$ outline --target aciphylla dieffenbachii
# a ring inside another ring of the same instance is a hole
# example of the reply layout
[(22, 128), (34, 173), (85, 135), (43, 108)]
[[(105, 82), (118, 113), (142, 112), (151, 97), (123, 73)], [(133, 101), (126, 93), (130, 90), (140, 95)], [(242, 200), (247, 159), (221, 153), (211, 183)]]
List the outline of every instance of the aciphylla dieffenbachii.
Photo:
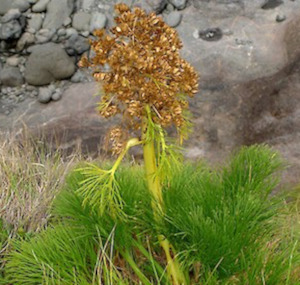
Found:
[[(84, 202), (100, 210), (100, 215), (106, 211), (113, 213), (116, 219), (126, 219), (126, 215), (122, 211), (124, 204), (122, 200), (115, 174), (122, 160), (130, 148), (139, 145), (143, 148), (145, 171), (149, 192), (153, 198), (152, 208), (158, 220), (164, 210), (162, 187), (170, 177), (175, 166), (180, 168), (180, 146), (183, 140), (187, 138), (190, 128), (190, 124), (187, 98), (193, 96), (198, 90), (198, 75), (190, 64), (180, 57), (181, 42), (176, 31), (170, 27), (159, 17), (154, 13), (148, 14), (140, 8), (130, 9), (126, 4), (119, 4), (115, 6), (116, 15), (115, 20), (116, 25), (107, 33), (104, 29), (94, 31), (96, 39), (90, 42), (93, 54), (92, 58), (83, 57), (80, 63), (80, 67), (90, 67), (93, 71), (93, 77), (100, 82), (103, 94), (97, 109), (102, 117), (107, 118), (120, 114), (122, 119), (119, 126), (112, 128), (107, 135), (107, 141), (110, 143), (113, 153), (119, 156), (110, 170), (104, 170), (92, 164), (80, 169), (87, 177), (78, 192), (84, 197)], [(168, 240), (158, 233), (158, 239), (166, 255), (168, 273), (170, 280), (173, 284), (186, 284), (185, 277), (181, 271)], [(177, 141), (172, 142), (166, 132), (167, 128), (172, 126), (176, 128), (178, 137)], [(129, 134), (135, 133), (134, 138), (129, 138)]]

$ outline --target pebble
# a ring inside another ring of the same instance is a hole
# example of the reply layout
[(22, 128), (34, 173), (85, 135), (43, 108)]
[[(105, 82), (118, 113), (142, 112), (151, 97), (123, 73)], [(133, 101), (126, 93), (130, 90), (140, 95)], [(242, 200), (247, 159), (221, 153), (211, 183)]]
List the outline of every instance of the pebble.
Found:
[(41, 29), (43, 21), (43, 17), (42, 14), (36, 13), (38, 14), (30, 14), (30, 19), (28, 21), (28, 29), (32, 29), (34, 31), (33, 33)]
[(83, 71), (82, 72), (79, 68), (71, 78), (71, 82), (76, 83), (84, 82), (86, 80), (86, 76)]
[(38, 43), (45, 43), (50, 41), (50, 40), (54, 35), (56, 31), (55, 29), (42, 29), (38, 31), (35, 36), (37, 44)]
[(92, 33), (94, 30), (99, 29), (105, 28), (107, 22), (107, 18), (105, 14), (97, 12), (95, 13), (93, 13), (91, 18), (89, 30)]
[(170, 3), (174, 5), (174, 7), (178, 9), (179, 10), (181, 10), (185, 8), (187, 3), (186, 2), (188, 1), (184, 0), (169, 0)]
[(12, 20), (14, 20), (20, 18), (21, 14), (20, 10), (18, 9), (11, 9), (2, 17), (1, 21), (2, 23), (6, 23)]
[(286, 20), (286, 16), (281, 14), (278, 14), (276, 17), (276, 22), (282, 22)]
[(57, 33), (58, 36), (65, 36), (66, 34), (66, 30), (63, 28), (62, 28), (58, 30)]
[(89, 30), (91, 18), (92, 16), (89, 14), (81, 11), (74, 14), (72, 24), (73, 28), (74, 28), (79, 31), (84, 31)]
[(17, 56), (12, 56), (8, 58), (7, 58), (6, 62), (8, 65), (16, 67), (20, 62), (20, 58)]
[(192, 32), (194, 33), (192, 34), (195, 39), (199, 39), (200, 38), (199, 31), (200, 30), (196, 29)]
[(65, 27), (71, 24), (72, 20), (70, 17), (67, 17), (63, 23), (63, 27), (64, 25)]
[(43, 103), (48, 103), (51, 99), (53, 93), (55, 89), (53, 91), (53, 89), (50, 84), (50, 86), (47, 87), (43, 87), (39, 88), (38, 101), (38, 102)]
[(61, 89), (57, 88), (59, 89), (55, 89), (57, 90), (52, 94), (51, 99), (54, 101), (59, 101), (62, 97), (62, 93)]
[(49, 2), (49, 0), (40, 0), (32, 7), (32, 11), (35, 12), (42, 12), (46, 11), (47, 6)]
[(180, 23), (182, 18), (182, 14), (181, 13), (177, 11), (172, 11), (174, 12), (170, 12), (166, 17), (165, 15), (165, 20), (166, 24), (170, 26), (171, 27), (177, 27)]
[(78, 35), (78, 33), (76, 29), (72, 28), (67, 28), (66, 31), (66, 37), (68, 38), (72, 36), (73, 35)]
[(166, 11), (171, 12), (175, 10), (174, 6), (170, 3), (168, 3), (166, 7)]

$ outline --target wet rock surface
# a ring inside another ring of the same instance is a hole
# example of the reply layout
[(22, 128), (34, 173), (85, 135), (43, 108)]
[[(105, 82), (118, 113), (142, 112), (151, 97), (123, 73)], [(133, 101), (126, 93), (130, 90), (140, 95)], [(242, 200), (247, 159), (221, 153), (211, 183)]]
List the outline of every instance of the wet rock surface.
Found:
[[(175, 26), (183, 43), (182, 56), (194, 65), (200, 74), (200, 91), (190, 104), (194, 119), (194, 131), (186, 145), (186, 157), (193, 159), (207, 158), (211, 163), (224, 159), (230, 151), (241, 145), (249, 145), (253, 143), (267, 143), (280, 150), (284, 157), (292, 167), (285, 173), (285, 181), (298, 184), (300, 175), (300, 31), (300, 1), (255, 0), (251, 1), (233, 0), (165, 0), (128, 0), (128, 5), (136, 5), (159, 14), (166, 20), (173, 15), (180, 15), (180, 20), (169, 24)], [(81, 54), (88, 51), (87, 41), (95, 27), (110, 27), (112, 23), (114, 3), (122, 1), (94, 0), (39, 0), (24, 11), (28, 2), (0, 0), (0, 32), (4, 24), (4, 35), (0, 41), (0, 73), (12, 67), (25, 81), (19, 82), (18, 86), (5, 86), (0, 84), (0, 131), (16, 130), (25, 122), (33, 131), (46, 132), (50, 137), (55, 132), (61, 139), (63, 148), (70, 148), (80, 141), (89, 151), (98, 150), (106, 130), (114, 122), (101, 119), (94, 110), (99, 98), (92, 95), (99, 92), (99, 85), (89, 82), (91, 78), (85, 70), (78, 71), (75, 64)], [(11, 9), (19, 9), (21, 14), (10, 12)], [(22, 28), (18, 35), (17, 23)], [(53, 32), (48, 37), (45, 30)], [(68, 81), (57, 81), (67, 77)], [(9, 29), (5, 28), (6, 23), (10, 25)], [(44, 84), (51, 84), (41, 87), (37, 87)]]

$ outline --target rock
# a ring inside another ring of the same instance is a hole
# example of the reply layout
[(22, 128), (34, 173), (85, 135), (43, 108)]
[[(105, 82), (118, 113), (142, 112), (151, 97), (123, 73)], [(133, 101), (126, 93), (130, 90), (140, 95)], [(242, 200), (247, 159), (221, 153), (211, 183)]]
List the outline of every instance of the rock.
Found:
[(174, 10), (175, 8), (174, 7), (171, 3), (168, 3), (166, 7), (166, 11), (169, 12), (175, 11)]
[(261, 8), (265, 10), (269, 9), (273, 9), (277, 7), (282, 4), (283, 4), (283, 1), (281, 0), (266, 0), (264, 4), (263, 4)]
[(210, 28), (205, 30), (199, 31), (199, 36), (202, 40), (209, 41), (217, 41), (221, 39), (223, 35), (222, 30), (219, 28)]
[(33, 4), (32, 11), (38, 13), (46, 11), (47, 7), (48, 4), (50, 0), (39, 0), (34, 6)]
[(20, 21), (14, 20), (11, 21), (7, 23), (5, 23), (0, 26), (0, 39), (3, 40), (10, 40), (17, 39), (21, 36), (22, 32), (22, 27), (19, 22)]
[(66, 37), (69, 38), (73, 35), (78, 35), (78, 33), (76, 29), (72, 28), (67, 28), (66, 31)]
[(54, 101), (59, 101), (62, 97), (62, 93), (61, 89), (56, 89), (54, 93), (52, 94), (51, 99)]
[(24, 12), (30, 8), (30, 4), (29, 1), (25, 0), (12, 0), (12, 8), (15, 8), (20, 10), (20, 12)]
[(54, 29), (51, 30), (47, 29), (42, 29), (38, 31), (35, 36), (37, 44), (38, 43), (45, 43), (50, 41), (51, 39), (55, 34), (56, 30)]
[(47, 7), (47, 11), (45, 19), (43, 23), (43, 28), (50, 29), (57, 29), (61, 27), (66, 19), (70, 16), (74, 8), (74, 0), (50, 0), (50, 1)]
[(198, 39), (200, 38), (199, 30), (197, 29), (194, 30), (192, 36), (193, 34), (193, 38)]
[(21, 14), (20, 10), (18, 9), (11, 9), (2, 17), (1, 21), (2, 23), (6, 23), (12, 20), (16, 20), (20, 18)]
[(71, 78), (71, 82), (76, 83), (78, 83), (86, 81), (87, 78), (85, 74), (82, 70), (78, 69)]
[(11, 86), (13, 87), (22, 85), (24, 82), (22, 75), (17, 67), (6, 67), (2, 69), (0, 76), (0, 80), (4, 86)]
[(57, 31), (57, 35), (61, 37), (61, 36), (65, 36), (66, 34), (66, 29), (62, 28)]
[(146, 0), (146, 2), (152, 9), (155, 13), (160, 14), (165, 8), (167, 4), (167, 0)]
[(18, 40), (17, 45), (16, 47), (17, 51), (21, 51), (22, 50), (26, 47), (34, 43), (35, 41), (35, 36), (32, 34), (28, 32), (24, 32), (26, 33), (23, 33), (20, 39)]
[(28, 21), (28, 26), (26, 26), (30, 29), (34, 30), (35, 32), (41, 29), (43, 21), (43, 17), (42, 14), (37, 13), (35, 14), (30, 14), (31, 18)]
[(84, 37), (77, 34), (73, 34), (66, 42), (65, 47), (68, 54), (71, 55), (77, 54), (79, 55), (83, 53), (89, 49), (90, 47), (90, 46), (87, 39)]
[(70, 17), (67, 17), (63, 23), (63, 26), (67, 27), (67, 26), (71, 24), (72, 20)]
[(57, 44), (52, 43), (49, 43), (37, 46), (33, 50), (26, 63), (25, 78), (27, 83), (35, 86), (44, 85), (49, 83), (55, 80), (64, 79), (71, 77), (75, 71), (75, 66), (72, 60), (61, 47)]
[(186, 2), (188, 1), (184, 0), (169, 0), (170, 3), (173, 4), (173, 5), (176, 9), (181, 10), (185, 8), (186, 6)]
[(164, 17), (166, 24), (170, 26), (171, 27), (177, 27), (180, 23), (182, 18), (182, 14), (181, 13), (177, 11), (172, 11), (174, 12), (170, 12), (167, 16)]
[(72, 24), (73, 28), (74, 28), (79, 31), (84, 31), (89, 30), (91, 18), (91, 15), (87, 13), (83, 12), (78, 12), (73, 15), (73, 19)]
[(90, 32), (88, 31), (82, 31), (84, 32), (80, 32), (80, 36), (81, 35), (86, 38), (90, 35)]
[(278, 14), (276, 17), (276, 22), (282, 22), (286, 20), (286, 16), (281, 14)]
[(38, 99), (37, 97), (38, 102), (46, 104), (46, 103), (50, 102), (52, 95), (55, 89), (53, 90), (54, 89), (50, 86), (46, 87), (43, 87), (39, 88)]
[(90, 25), (88, 30), (92, 33), (94, 30), (99, 29), (105, 28), (107, 22), (107, 18), (105, 14), (98, 12), (94, 13), (93, 13), (90, 21)]
[(95, 0), (82, 0), (81, 4), (81, 8), (85, 10), (89, 10), (91, 8), (95, 5)]
[(10, 56), (12, 57), (7, 58), (6, 63), (7, 64), (10, 66), (17, 67), (20, 62), (20, 58), (16, 55), (14, 56)]
[(4, 15), (6, 13), (12, 8), (11, 5), (12, 0), (0, 0), (0, 15)]

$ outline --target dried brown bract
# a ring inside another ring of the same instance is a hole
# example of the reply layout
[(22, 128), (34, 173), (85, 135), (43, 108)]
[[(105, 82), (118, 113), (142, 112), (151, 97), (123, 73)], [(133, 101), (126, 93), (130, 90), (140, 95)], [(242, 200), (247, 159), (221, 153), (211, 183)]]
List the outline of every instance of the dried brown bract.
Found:
[(146, 14), (141, 8), (135, 8), (131, 11), (126, 4), (119, 4), (114, 7), (118, 15), (115, 18), (116, 26), (111, 29), (109, 34), (102, 30), (96, 30), (93, 34), (98, 38), (90, 43), (95, 55), (92, 59), (82, 58), (80, 65), (92, 67), (94, 79), (101, 82), (105, 94), (102, 98), (99, 107), (100, 114), (106, 118), (122, 113), (130, 127), (137, 129), (141, 128), (141, 121), (143, 117), (147, 117), (146, 106), (150, 106), (154, 122), (165, 127), (174, 124), (179, 130), (184, 128), (186, 123), (185, 112), (188, 107), (187, 96), (192, 96), (198, 91), (198, 76), (192, 66), (180, 57), (179, 51), (182, 45), (177, 32), (166, 24), (154, 13)]

